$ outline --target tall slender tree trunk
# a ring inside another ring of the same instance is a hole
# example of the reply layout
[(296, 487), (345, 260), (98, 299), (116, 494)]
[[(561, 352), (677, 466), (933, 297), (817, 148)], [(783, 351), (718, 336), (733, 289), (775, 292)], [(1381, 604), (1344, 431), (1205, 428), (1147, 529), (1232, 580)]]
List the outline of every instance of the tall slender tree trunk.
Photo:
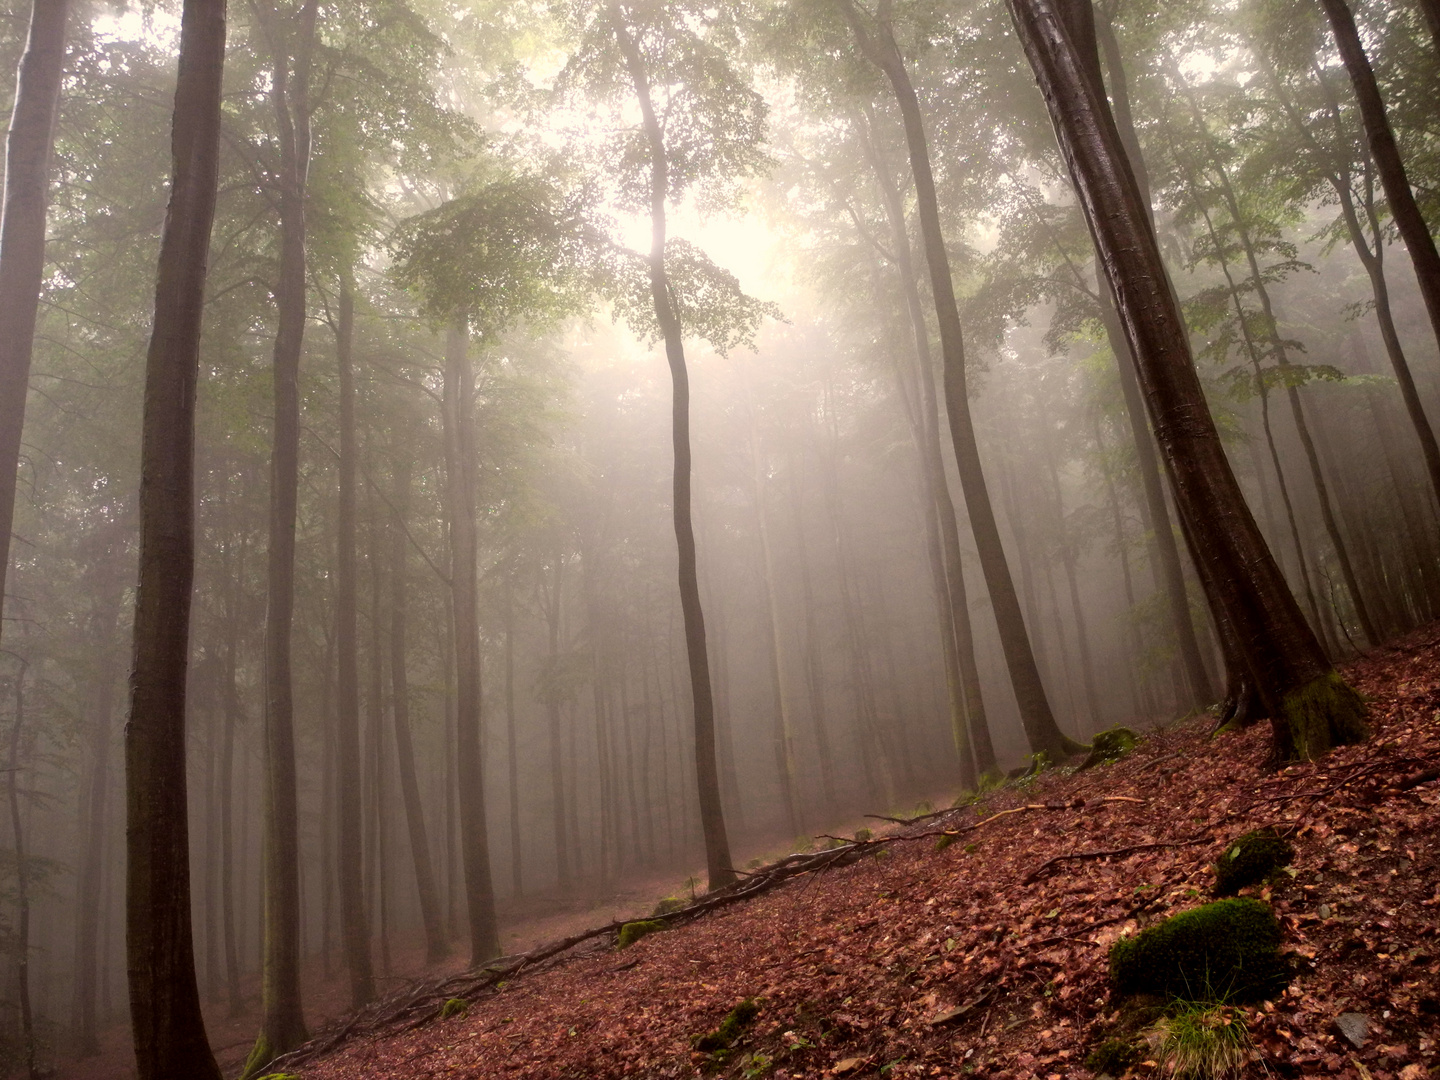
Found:
[(290, 27), (277, 26), (279, 17), (271, 13), (268, 30), (275, 50), (271, 94), (278, 125), (281, 162), (279, 172), (280, 259), (275, 293), (278, 321), (273, 354), (274, 416), (271, 459), (265, 653), (264, 918), (264, 960), (262, 980), (262, 1030), (244, 1070), (247, 1078), (262, 1075), (274, 1058), (295, 1048), (307, 1039), (300, 985), (300, 888), (297, 790), (291, 648), (295, 594), (295, 535), (298, 494), (299, 436), (299, 372), (306, 318), (306, 194), (310, 147), (308, 88), (310, 55), (315, 33), (316, 0), (307, 0), (297, 13), (292, 47)]
[(222, 701), (224, 713), (220, 768), (220, 839), (221, 869), (220, 876), (222, 929), (224, 940), (228, 1009), (229, 1017), (238, 1017), (243, 1011), (239, 944), (237, 935), (234, 874), (236, 856), (234, 840), (233, 810), (234, 804), (234, 751), (237, 725), (241, 716), (237, 679), (239, 624), (239, 593), (244, 579), (246, 547), (242, 540), (240, 552), (234, 563), (226, 566), (230, 573), (227, 595)]
[(721, 801), (716, 749), (714, 707), (703, 613), (700, 602), (695, 542), (691, 510), (691, 452), (689, 432), (689, 384), (680, 319), (672, 304), (665, 265), (666, 205), (669, 194), (669, 164), (660, 121), (655, 112), (645, 62), (616, 4), (609, 4), (609, 13), (619, 49), (624, 57), (641, 112), (651, 165), (650, 212), (652, 231), (649, 271), (652, 300), (664, 342), (673, 385), (672, 430), (674, 461), (672, 507), (678, 554), (678, 575), (692, 697), (695, 769), (701, 824), (706, 852), (708, 884), (712, 891), (736, 881)]
[(447, 330), (443, 403), (449, 464), (445, 481), (451, 545), (452, 607), (455, 632), (457, 704), (457, 779), (459, 787), (460, 834), (464, 872), (466, 909), (471, 933), (471, 964), (477, 966), (498, 955), (500, 946), (489, 855), (480, 742), (482, 717), (481, 666), (478, 616), (478, 564), (476, 508), (476, 451), (473, 428), (474, 377), (468, 353), (468, 329), (463, 317)]
[(368, 734), (369, 766), (369, 801), (367, 819), (371, 832), (369, 871), (365, 876), (375, 897), (374, 921), (382, 974), (388, 977), (392, 971), (389, 926), (389, 867), (390, 827), (385, 709), (384, 574), (385, 554), (381, 521), (376, 509), (373, 486), (367, 485), (367, 562), (370, 572), (370, 640), (368, 672), (369, 687), (365, 702), (365, 727)]
[(560, 662), (561, 620), (563, 612), (564, 554), (557, 551), (554, 560), (553, 581), (545, 598), (545, 613), (547, 624), (548, 659), (552, 684), (546, 687), (546, 710), (551, 789), (552, 828), (556, 862), (557, 882), (562, 891), (569, 889), (573, 882), (567, 819), (567, 802), (570, 798), (565, 781), (561, 708), (558, 686), (555, 682)]
[(504, 687), (507, 735), (507, 764), (512, 892), (515, 899), (524, 896), (520, 812), (517, 731), (517, 717), (514, 688), (515, 661), (514, 652), (515, 617), (512, 573), (506, 575), (505, 639), (504, 652), (505, 677)]
[[(1391, 217), (1411, 257), (1417, 280), (1436, 338), (1440, 343), (1440, 256), (1432, 234), (1419, 209), (1392, 131), (1378, 84), (1362, 43), (1351, 11), (1345, 0), (1319, 0), (1331, 27), (1343, 62), (1354, 88), (1367, 141), (1386, 196)], [(1431, 0), (1427, 0), (1426, 12), (1429, 18)]]
[(823, 797), (826, 811), (833, 814), (837, 806), (837, 798), (822, 654), (811, 568), (805, 533), (805, 516), (801, 490), (801, 460), (798, 454), (791, 457), (789, 473), (792, 522), (796, 538), (801, 587), (801, 600), (804, 611), (804, 642), (806, 687), (812, 726), (815, 734)]
[(354, 301), (352, 284), (347, 277), (341, 285), (336, 336), (339, 394), (339, 498), (337, 532), (336, 608), (337, 688), (336, 736), (338, 781), (337, 874), (343, 948), (350, 986), (351, 1009), (357, 1009), (375, 998), (375, 990), (363, 872), (358, 639), (356, 527), (357, 459), (353, 347)]
[(765, 505), (765, 470), (748, 373), (744, 388), (748, 427), (752, 485), (757, 532), (761, 547), (762, 581), (767, 616), (769, 675), (775, 706), (772, 727), (772, 739), (779, 786), (791, 835), (799, 834), (804, 825), (798, 799), (794, 741), (794, 727), (784, 683), (784, 664), (779, 604), (776, 593), (774, 560)]
[(12, 115), (6, 143), (3, 204), (0, 208), (0, 597), (4, 596), (17, 488), (20, 450), (40, 293), (44, 271), (51, 156), (64, 58), (68, 0), (33, 0), (26, 46), (19, 64)]
[(1086, 65), (1056, 8), (1091, 19), (1089, 0), (1010, 0), (1011, 15), (1047, 104), (1064, 157), (1124, 324), (1183, 521), (1191, 532), (1196, 561), (1206, 565), (1201, 579), (1218, 593), (1260, 692), (1271, 708), (1278, 759), (1318, 757), (1336, 744), (1365, 738), (1364, 702), (1334, 671), (1295, 602), (1250, 513), (1227, 460), (1194, 367), (1186, 331), (1167, 279), (1155, 235), (1108, 105), (1086, 76)]
[(191, 596), (194, 568), (194, 416), (206, 269), (217, 188), (221, 89), (226, 29), (224, 0), (184, 0), (172, 138), (172, 182), (161, 242), (153, 327), (147, 354), (141, 454), (139, 585), (136, 600), (129, 718), (125, 728), (127, 816), (126, 927), (130, 1012), (138, 1080), (221, 1080), (206, 1036), (194, 966), (190, 887), (185, 718)]
[(422, 918), (426, 936), (428, 961), (434, 963), (444, 959), (449, 953), (416, 770), (410, 721), (407, 664), (407, 610), (409, 583), (406, 572), (408, 548), (404, 524), (410, 501), (411, 475), (410, 462), (402, 450), (393, 464), (395, 494), (391, 504), (391, 613), (390, 653), (392, 714), (395, 730), (396, 760)]
[(11, 733), (7, 774), (7, 793), (16, 877), (14, 941), (17, 999), (27, 1080), (38, 1080), (36, 1057), (36, 1044), (29, 972), (31, 906), (29, 895), (29, 867), (25, 849), (25, 838), (19, 796), (20, 745), (24, 716), (24, 685), (28, 664), (22, 660), (14, 679), (14, 720)]
[(84, 791), (83, 842), (76, 887), (75, 965), (71, 1024), (80, 1057), (94, 1056), (101, 1052), (96, 1014), (100, 904), (105, 869), (105, 836), (111, 822), (108, 808), (112, 715), (121, 659), (114, 640), (122, 602), (122, 579), (114, 572), (102, 585), (93, 619), (95, 664), (89, 682), (85, 712), (90, 724), (90, 762)]
[(887, 20), (882, 19), (873, 31), (866, 27), (852, 0), (837, 0), (863, 53), (888, 77), (905, 127), (924, 253), (930, 275), (941, 345), (946, 407), (962, 489), (1002, 648), (1030, 748), (1058, 759), (1084, 748), (1058, 728), (1040, 676), (991, 503), (969, 408), (963, 335), (943, 233), (920, 104)]
[(945, 471), (941, 445), (934, 365), (901, 194), (876, 145), (873, 121), (864, 133), (868, 159), (881, 190), (890, 228), (896, 269), (900, 276), (915, 345), (916, 382), (919, 390), (918, 415), (912, 423), (929, 496), (934, 503), (941, 544), (951, 638), (942, 633), (942, 647), (954, 650), (961, 699), (958, 710), (952, 708), (953, 739), (961, 758), (962, 784), (972, 788), (980, 778), (998, 771), (986, 714), (975, 651), (956, 510)]

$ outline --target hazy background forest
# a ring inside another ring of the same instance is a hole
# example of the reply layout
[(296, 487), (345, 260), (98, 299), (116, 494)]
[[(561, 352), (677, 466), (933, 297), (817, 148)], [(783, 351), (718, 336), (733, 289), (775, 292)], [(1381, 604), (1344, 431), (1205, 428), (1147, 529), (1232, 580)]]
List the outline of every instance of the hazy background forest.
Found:
[[(633, 880), (705, 883), (689, 682), (671, 517), (671, 379), (624, 252), (650, 245), (646, 167), (622, 63), (591, 48), (587, 5), (365, 0), (307, 5), (230, 4), (219, 193), (207, 287), (196, 454), (198, 543), (188, 721), (193, 911), (201, 993), (215, 1013), (259, 1013), (265, 668), (275, 338), (285, 170), (281, 116), (308, 126), (292, 659), (299, 837), (300, 943), (306, 982), (344, 979), (338, 822), (347, 796), (360, 822), (358, 871), (376, 973), (387, 977), (448, 949), (465, 952), (462, 795), (481, 789), (502, 943), (522, 916), (603, 902)], [(903, 131), (890, 87), (850, 37), (847, 3), (672, 4), (673, 66), (655, 81), (680, 175), (668, 225), (685, 265), (698, 573), (714, 690), (720, 789), (736, 867), (855, 820), (953, 797), (1030, 756), (952, 458)], [(1322, 9), (1308, 0), (1100, 1), (1095, 9), (1113, 102), (1121, 85), (1148, 173), (1159, 237), (1233, 468), (1303, 610), (1336, 660), (1432, 619), (1440, 599), (1436, 491), (1394, 371), (1407, 360), (1425, 412), (1440, 408), (1437, 339), (1390, 215)], [(158, 239), (166, 205), (178, 5), (72, 2), (55, 138), (47, 259), (23, 437), (3, 629), (0, 1027), (10, 1067), (23, 1062), (22, 967), (45, 1059), (86, 1051), (126, 1016), (123, 726), (136, 572), (141, 400)], [(1215, 627), (1169, 510), (1158, 523), (1116, 365), (1091, 244), (1039, 93), (1003, 4), (903, 1), (886, 8), (924, 111), (967, 349), (968, 393), (986, 476), (1046, 693), (1065, 736), (1164, 721), (1219, 702), (1227, 684)], [(1440, 217), (1440, 32), (1416, 0), (1353, 3), (1421, 211)], [(483, 785), (458, 776), (452, 474), (474, 469)], [(486, 292), (490, 258), (526, 285), (504, 311), (457, 331), (454, 315)], [(8, 3), (0, 20), (0, 71), (19, 63), (31, 7)], [(611, 263), (566, 269), (568, 247), (598, 235)], [(472, 396), (446, 384), (458, 337), (476, 378)], [(444, 410), (464, 412), (473, 443), (454, 443)], [(291, 72), (289, 112), (274, 105), (280, 70)], [(359, 731), (345, 784), (341, 731)], [(995, 761), (973, 744), (977, 711)], [(961, 669), (971, 633), (978, 683)], [(965, 570), (958, 609), (952, 550)]]

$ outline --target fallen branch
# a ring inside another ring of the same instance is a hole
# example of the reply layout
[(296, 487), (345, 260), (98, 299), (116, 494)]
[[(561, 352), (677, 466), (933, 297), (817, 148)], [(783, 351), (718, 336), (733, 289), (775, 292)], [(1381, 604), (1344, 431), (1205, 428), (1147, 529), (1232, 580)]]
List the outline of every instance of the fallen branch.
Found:
[(1052, 866), (1062, 862), (1095, 859), (1132, 854), (1141, 851), (1192, 846), (1206, 841), (1203, 833), (1189, 839), (1171, 842), (1150, 842), (1120, 848), (1068, 853), (1053, 857), (1040, 865), (1023, 879), (1022, 884), (1030, 884)]

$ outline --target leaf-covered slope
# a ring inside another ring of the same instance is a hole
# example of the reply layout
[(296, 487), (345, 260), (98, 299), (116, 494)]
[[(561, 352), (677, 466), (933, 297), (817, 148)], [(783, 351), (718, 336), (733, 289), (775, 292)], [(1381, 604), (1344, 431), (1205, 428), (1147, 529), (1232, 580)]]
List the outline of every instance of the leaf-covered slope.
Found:
[[(1246, 1013), (1263, 1061), (1248, 1066), (1254, 1075), (1417, 1079), (1439, 1064), (1435, 1032), (1440, 1029), (1440, 840), (1440, 784), (1426, 778), (1440, 761), (1440, 637), (1433, 628), (1355, 664), (1349, 674), (1372, 699), (1375, 739), (1276, 775), (1262, 769), (1269, 738), (1262, 729), (1208, 740), (1203, 720), (1154, 735), (1120, 762), (1068, 777), (1057, 771), (963, 810), (897, 832), (908, 836), (849, 866), (799, 878), (762, 897), (640, 941), (621, 954), (603, 946), (518, 978), (473, 1002), (467, 1014), (380, 1039), (355, 1039), (302, 1069), (306, 1080), (383, 1075), (390, 1078), (469, 1077), (893, 1076), (1088, 1077), (1082, 1061), (1116, 1017), (1104, 969), (1107, 948), (1121, 933), (1208, 899), (1213, 861), (1231, 837), (1270, 824), (1290, 836), (1296, 849), (1293, 878), (1244, 892), (1271, 898), (1303, 972), (1281, 998)], [(761, 1011), (726, 1053), (703, 1055), (692, 1048), (746, 998), (760, 998)], [(1335, 1024), (1341, 1013), (1361, 1013), (1370, 1021), (1363, 1047), (1353, 1046)], [(962, 829), (1022, 806), (937, 848), (936, 830)]]

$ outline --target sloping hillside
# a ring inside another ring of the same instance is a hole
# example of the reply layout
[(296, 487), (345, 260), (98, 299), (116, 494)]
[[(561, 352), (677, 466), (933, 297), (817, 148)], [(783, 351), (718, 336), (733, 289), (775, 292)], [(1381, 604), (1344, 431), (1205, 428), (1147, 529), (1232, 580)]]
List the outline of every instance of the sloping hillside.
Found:
[[(1415, 1080), (1438, 1073), (1440, 1029), (1440, 786), (1433, 777), (1440, 762), (1440, 635), (1432, 628), (1354, 665), (1349, 674), (1372, 699), (1376, 737), (1315, 764), (1267, 773), (1265, 729), (1209, 739), (1204, 718), (1155, 733), (1121, 761), (1072, 775), (1056, 769), (969, 807), (894, 830), (893, 839), (867, 847), (853, 864), (802, 875), (753, 900), (733, 905), (618, 951), (603, 938), (475, 996), (463, 1014), (352, 1034), (334, 1052), (296, 1067), (305, 1080), (362, 1077), (798, 1077), (1088, 1077), (1085, 1056), (1122, 1019), (1111, 1002), (1104, 960), (1116, 937), (1208, 897), (1214, 859), (1237, 834), (1272, 824), (1295, 844), (1293, 874), (1248, 891), (1272, 900), (1301, 973), (1280, 999), (1243, 1012), (1256, 1048), (1246, 1074)], [(728, 1050), (707, 1054), (694, 1046), (746, 998), (760, 1005), (750, 1022), (735, 1024)], [(1157, 1071), (1149, 1061), (1135, 1065), (1136, 1076)]]

